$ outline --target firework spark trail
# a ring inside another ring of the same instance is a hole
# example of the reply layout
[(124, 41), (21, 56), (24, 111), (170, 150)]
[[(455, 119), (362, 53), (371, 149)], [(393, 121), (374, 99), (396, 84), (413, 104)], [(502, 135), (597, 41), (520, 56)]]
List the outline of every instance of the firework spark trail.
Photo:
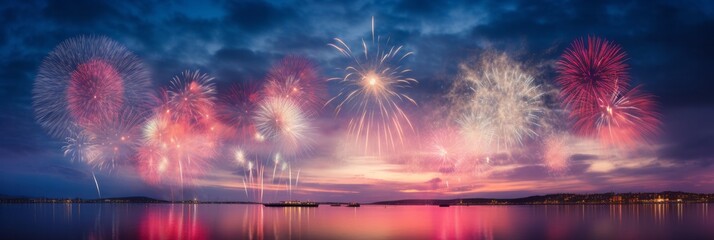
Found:
[(149, 88), (151, 84), (148, 71), (137, 57), (120, 44), (106, 37), (90, 37), (80, 36), (63, 41), (43, 60), (34, 83), (33, 91), (33, 105), (37, 121), (52, 137), (65, 138), (70, 134), (69, 130), (75, 123), (81, 126), (102, 124), (103, 120), (115, 118), (114, 114), (123, 106), (132, 108), (141, 111), (146, 109), (151, 96)]
[(414, 53), (404, 51), (402, 46), (390, 46), (389, 37), (385, 43), (386, 47), (382, 47), (382, 38), (374, 35), (374, 19), (372, 19), (372, 44), (369, 45), (362, 39), (363, 55), (358, 57), (343, 40), (335, 37), (335, 43), (328, 44), (337, 50), (344, 56), (350, 59), (353, 63), (344, 69), (345, 75), (340, 78), (332, 78), (327, 81), (338, 81), (342, 86), (340, 92), (326, 103), (336, 102), (335, 112), (337, 116), (342, 112), (358, 112), (357, 116), (350, 116), (348, 130), (355, 140), (367, 150), (374, 146), (380, 154), (385, 146), (394, 150), (398, 145), (404, 144), (404, 135), (407, 130), (414, 130), (410, 120), (400, 104), (405, 101), (416, 105), (416, 101), (400, 91), (418, 82), (414, 78), (404, 77), (412, 70), (402, 67), (400, 62)]
[(98, 182), (94, 172), (92, 170), (92, 174), (96, 188), (96, 189), (98, 193), (99, 198), (101, 198), (101, 194)]
[(640, 85), (624, 92), (616, 91), (607, 98), (601, 99), (592, 104), (589, 111), (578, 111), (574, 117), (578, 119), (573, 126), (582, 134), (598, 137), (603, 143), (612, 145), (629, 146), (642, 141), (646, 141), (650, 137), (656, 135), (659, 131), (660, 120), (658, 118), (658, 114), (655, 110), (656, 107), (652, 95), (642, 92)]
[(318, 74), (312, 62), (306, 58), (298, 56), (287, 56), (271, 68), (268, 74), (266, 83), (263, 91), (267, 97), (277, 97), (286, 98), (294, 102), (306, 111), (315, 113), (324, 106), (324, 96), (326, 92), (325, 84)]
[(247, 187), (245, 179), (245, 177), (243, 177), (242, 180), (243, 184), (246, 197), (247, 198), (249, 198)]
[(260, 197), (259, 199), (261, 203), (263, 202), (264, 192), (264, 167), (261, 167), (260, 170), (259, 174), (260, 178)]
[[(263, 201), (264, 182), (265, 173), (265, 167), (268, 162), (275, 162), (270, 160), (266, 162), (258, 160), (258, 156), (253, 156), (252, 158), (246, 157), (249, 155), (241, 149), (234, 150), (234, 160), (238, 167), (242, 170), (244, 174), (242, 179), (243, 183), (244, 191), (248, 200), (252, 201), (261, 202)], [(270, 181), (274, 183), (274, 180)]]
[(628, 86), (629, 78), (627, 72), (626, 55), (619, 45), (609, 41), (595, 37), (588, 37), (587, 45), (583, 39), (578, 39), (573, 42), (570, 48), (565, 51), (560, 60), (556, 63), (559, 74), (556, 80), (561, 85), (563, 102), (571, 108), (578, 109), (584, 107), (590, 107), (590, 105), (581, 105), (578, 103), (598, 101), (597, 99), (607, 98), (611, 94), (619, 89), (624, 89)]
[(543, 100), (543, 91), (540, 85), (535, 83), (533, 76), (527, 73), (522, 65), (512, 60), (506, 54), (497, 54), (492, 56), (487, 54), (478, 64), (462, 64), (460, 77), (452, 87), (451, 93), (456, 105), (461, 107), (462, 116), (458, 121), (465, 137), (483, 148), (482, 150), (488, 152), (496, 152), (506, 149), (515, 144), (523, 144), (523, 140), (535, 137), (540, 118), (546, 110)]

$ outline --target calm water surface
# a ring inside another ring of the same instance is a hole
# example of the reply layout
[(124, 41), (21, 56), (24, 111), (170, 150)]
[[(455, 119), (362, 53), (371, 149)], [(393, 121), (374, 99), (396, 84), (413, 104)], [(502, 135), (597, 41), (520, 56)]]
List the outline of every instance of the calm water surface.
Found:
[(317, 208), (266, 208), (260, 205), (205, 204), (0, 204), (0, 239), (714, 239), (714, 216), (708, 213), (713, 204), (594, 205), (534, 206), (468, 206), (442, 208), (434, 206), (363, 206), (359, 208), (337, 207), (322, 205)]

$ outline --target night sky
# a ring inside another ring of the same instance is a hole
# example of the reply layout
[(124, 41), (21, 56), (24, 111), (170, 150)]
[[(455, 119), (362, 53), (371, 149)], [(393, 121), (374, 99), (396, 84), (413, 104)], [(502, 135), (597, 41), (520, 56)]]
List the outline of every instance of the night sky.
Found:
[[(33, 83), (43, 58), (65, 39), (83, 35), (106, 36), (122, 44), (144, 61), (150, 71), (154, 88), (166, 87), (172, 77), (186, 70), (199, 70), (214, 76), (219, 94), (233, 83), (260, 83), (272, 65), (287, 55), (299, 55), (312, 60), (323, 78), (341, 77), (345, 61), (338, 51), (328, 45), (337, 37), (358, 49), (360, 41), (371, 37), (371, 18), (375, 18), (375, 32), (415, 53), (402, 64), (414, 71), (408, 74), (419, 82), (406, 91), (419, 105), (406, 108), (415, 123), (415, 132), (411, 138), (427, 135), (429, 117), (437, 116), (454, 79), (459, 78), (459, 65), (490, 52), (504, 53), (536, 70), (535, 78), (544, 85), (555, 86), (555, 62), (574, 39), (590, 36), (599, 36), (618, 43), (627, 54), (632, 85), (642, 84), (644, 90), (655, 95), (662, 123), (660, 135), (625, 151), (616, 151), (585, 138), (577, 138), (567, 171), (555, 175), (543, 166), (533, 143), (520, 147), (527, 152), (497, 159), (486, 171), (461, 171), (457, 174), (427, 167), (410, 155), (362, 156), (346, 150), (340, 139), (343, 135), (345, 119), (332, 113), (334, 106), (327, 106), (316, 116), (317, 136), (310, 152), (292, 161), (292, 175), (300, 170), (300, 179), (290, 195), (278, 184), (266, 192), (266, 200), (295, 199), (371, 201), (408, 198), (509, 197), (561, 192), (628, 192), (673, 190), (714, 193), (714, 99), (711, 69), (714, 63), (714, 7), (711, 1), (542, 1), (448, 1), (351, 1), (343, 3), (328, 1), (266, 2), (249, 1), (227, 2), (120, 1), (116, 2), (81, 1), (4, 1), (0, 6), (0, 111), (0, 194), (18, 196), (74, 197), (92, 198), (97, 196), (90, 166), (63, 157), (63, 141), (51, 137), (35, 120), (32, 102)], [(104, 197), (140, 195), (166, 199), (191, 198), (218, 200), (253, 200), (243, 191), (243, 173), (229, 161), (219, 161), (198, 181), (177, 191), (176, 187), (145, 183), (128, 164), (112, 170), (94, 170)], [(328, 82), (328, 94), (333, 95), (339, 88)]]

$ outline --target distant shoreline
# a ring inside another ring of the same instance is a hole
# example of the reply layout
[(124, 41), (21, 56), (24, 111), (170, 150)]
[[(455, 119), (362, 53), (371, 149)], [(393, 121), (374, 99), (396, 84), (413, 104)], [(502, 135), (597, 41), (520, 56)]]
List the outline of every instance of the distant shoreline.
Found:
[[(714, 194), (707, 194), (667, 191), (655, 193), (610, 193), (576, 194), (564, 193), (532, 196), (521, 198), (502, 199), (498, 198), (471, 198), (449, 199), (407, 199), (388, 201), (381, 201), (369, 203), (360, 203), (366, 205), (394, 206), (403, 205), (421, 205), (450, 206), (489, 206), (512, 205), (604, 205), (623, 204), (627, 205), (646, 204), (665, 204), (714, 203)], [(196, 199), (192, 200), (174, 201), (163, 200), (140, 196), (136, 197), (126, 197), (91, 199), (71, 198), (52, 198), (20, 197), (0, 195), (0, 204), (106, 204), (139, 203), (178, 204), (264, 204), (259, 202), (241, 201), (201, 201)], [(347, 202), (316, 202), (322, 204), (347, 204)]]

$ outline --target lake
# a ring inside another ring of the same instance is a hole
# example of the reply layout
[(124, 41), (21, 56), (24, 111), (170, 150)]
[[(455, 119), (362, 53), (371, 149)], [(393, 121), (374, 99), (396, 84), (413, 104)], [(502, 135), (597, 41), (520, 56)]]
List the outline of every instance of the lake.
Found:
[(391, 206), (363, 205), (359, 208), (337, 207), (322, 205), (317, 208), (267, 208), (260, 205), (218, 204), (0, 204), (0, 238), (5, 239), (349, 239), (714, 239), (714, 217), (708, 213), (713, 204), (655, 204), (633, 205), (550, 205), (492, 206)]

